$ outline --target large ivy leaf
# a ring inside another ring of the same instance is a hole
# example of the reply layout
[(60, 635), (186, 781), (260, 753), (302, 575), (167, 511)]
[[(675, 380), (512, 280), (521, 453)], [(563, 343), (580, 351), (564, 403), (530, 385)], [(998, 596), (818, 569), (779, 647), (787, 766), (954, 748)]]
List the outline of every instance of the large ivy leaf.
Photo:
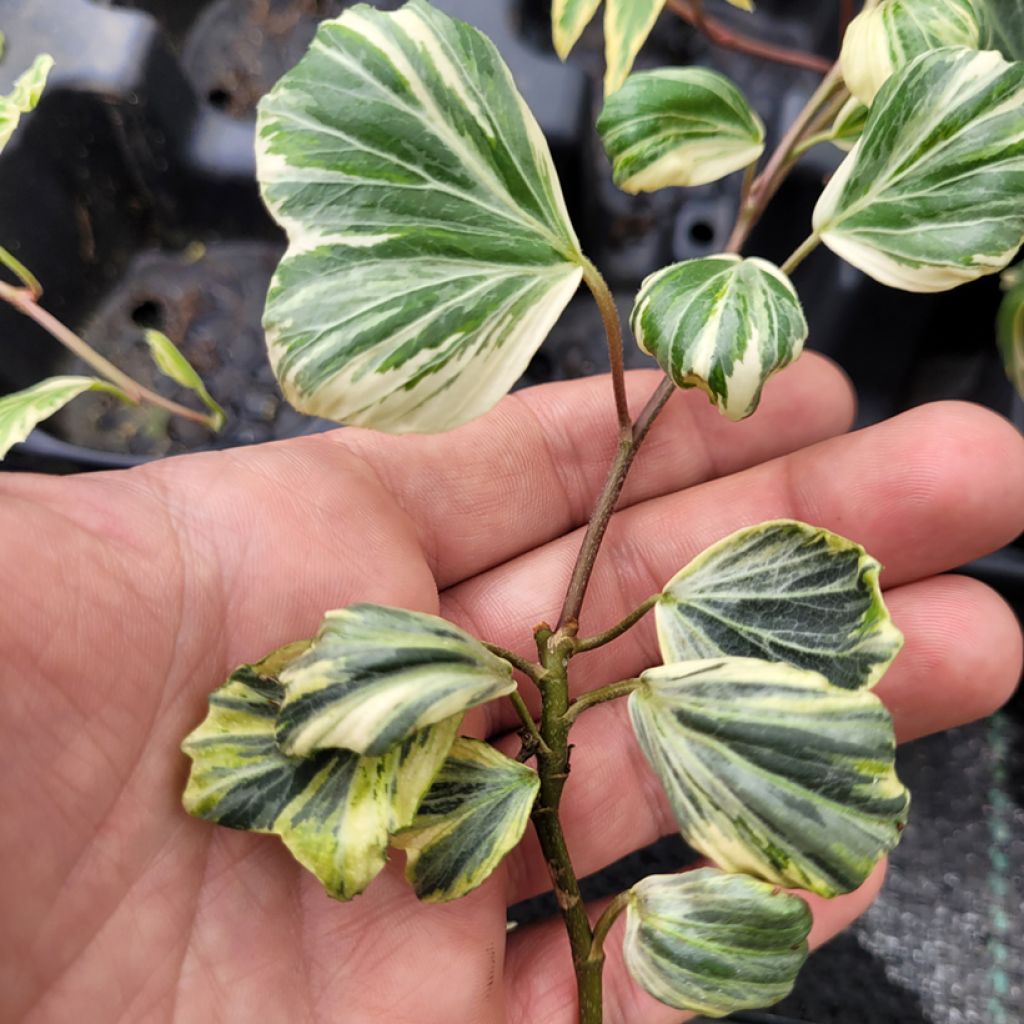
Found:
[(341, 748), (379, 757), (418, 730), (513, 691), (512, 667), (458, 627), (435, 616), (382, 606), (361, 604), (328, 613), (312, 646), (281, 673), (286, 693), (277, 726), (277, 739), (284, 753), (301, 757), (320, 749)]
[(902, 646), (903, 636), (890, 619), (879, 586), (880, 565), (859, 545), (826, 530), (795, 521), (779, 520), (740, 530), (704, 551), (666, 584), (655, 611), (662, 656), (665, 663), (723, 656), (751, 657), (788, 663), (823, 674), (832, 684), (849, 689), (870, 688), (879, 681)]
[(412, 0), (394, 14), (358, 5), (321, 25), (306, 57), (261, 101), (258, 122), (258, 172), (267, 206), (289, 234), (289, 248), (271, 284), (265, 316), (270, 357), (286, 396), (301, 411), (345, 422), (398, 432), (447, 430), (487, 411), (514, 383), (579, 285), (582, 260), (546, 143), (492, 42), (475, 29), (440, 13), (423, 0)]
[(844, 80), (855, 97), (870, 106), (880, 88), (895, 71), (917, 56), (930, 50), (950, 45), (979, 49), (982, 31), (974, 0), (884, 0), (876, 6), (863, 11), (851, 22), (845, 34), (840, 58)]
[(52, 56), (44, 54), (37, 57), (29, 69), (18, 78), (11, 93), (5, 97), (0, 97), (0, 152), (5, 147), (17, 127), (22, 115), (33, 110), (40, 100), (48, 75), (54, 64)]
[(98, 378), (78, 376), (59, 376), (46, 379), (35, 385), (0, 398), (0, 459), (6, 456), (12, 446), (25, 440), (36, 425), (58, 411), (79, 395), (89, 391), (101, 391), (113, 394), (127, 401), (127, 396), (118, 388)]
[(810, 890), (829, 898), (860, 886), (881, 856), (896, 845), (907, 816), (910, 795), (894, 773), (895, 740), (890, 715), (872, 692), (834, 687), (823, 676), (788, 665), (744, 658), (684, 662), (648, 670), (629, 700), (629, 712), (639, 743), (665, 789), (685, 840), (726, 870), (748, 873), (779, 885)]
[(1019, 394), (1024, 398), (1024, 274), (1019, 267), (1004, 274), (1004, 284), (1007, 290), (999, 309), (997, 323), (999, 349), (1003, 359), (1007, 375)]
[(296, 859), (318, 877), (332, 897), (350, 899), (364, 890), (384, 866), (389, 834), (408, 826), (455, 740), (459, 716), (422, 730), (381, 757), (364, 757), (348, 751), (325, 751), (306, 759), (287, 757), (275, 741), (275, 720), (284, 698), (278, 675), (309, 646), (304, 643), (283, 648), (255, 665), (240, 666), (210, 698), (207, 718), (184, 741), (181, 748), (193, 761), (182, 803), (190, 814), (232, 828), (279, 835)]
[(626, 966), (635, 981), (661, 1003), (715, 1018), (740, 1010), (772, 1005), (788, 995), (807, 956), (811, 915), (804, 900), (744, 875), (722, 873), (714, 869), (699, 869), (679, 875), (652, 875), (639, 882), (629, 892), (623, 950)]
[(410, 828), (395, 838), (394, 845), (407, 850), (407, 876), (420, 898), (431, 903), (462, 897), (485, 881), (523, 836), (539, 786), (539, 778), (533, 770), (502, 755), (489, 744), (471, 739), (458, 738), (449, 756), (424, 799)]
[[(606, 70), (604, 84), (606, 97), (618, 90), (626, 80), (637, 55), (650, 33), (667, 0), (606, 0), (604, 12), (604, 27)], [(564, 60), (600, 6), (600, 0), (552, 0), (552, 31), (555, 50)]]
[(764, 384), (770, 375), (799, 357), (808, 329), (796, 292), (789, 280), (777, 267), (762, 259), (723, 254), (670, 265), (648, 277), (642, 284), (632, 313), (631, 326), (639, 346), (655, 358), (678, 387), (700, 387), (726, 416), (737, 421), (755, 412)]
[(1024, 236), (1024, 144), (1024, 63), (1009, 64), (995, 52), (946, 47), (922, 55), (892, 76), (875, 99), (863, 137), (841, 165), (816, 204), (813, 226), (826, 245), (847, 261), (884, 284), (914, 292), (939, 292), (1004, 268), (1014, 256)]
[(630, 75), (621, 89), (608, 98), (596, 125), (612, 163), (615, 184), (630, 194), (672, 186), (694, 186), (714, 181), (753, 163), (764, 150), (764, 126), (735, 85), (723, 75), (702, 67), (664, 68)]

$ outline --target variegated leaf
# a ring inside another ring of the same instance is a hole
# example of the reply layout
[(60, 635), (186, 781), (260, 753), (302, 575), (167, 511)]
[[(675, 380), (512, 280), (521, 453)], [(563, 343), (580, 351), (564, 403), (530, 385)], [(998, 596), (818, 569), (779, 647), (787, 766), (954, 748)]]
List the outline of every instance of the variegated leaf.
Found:
[(257, 664), (242, 666), (209, 698), (209, 715), (181, 744), (193, 763), (182, 803), (190, 814), (228, 827), (278, 835), (300, 863), (315, 874), (332, 896), (348, 900), (364, 890), (384, 866), (389, 834), (408, 826), (453, 744), (460, 719), (459, 715), (419, 732), (381, 757), (364, 757), (348, 751), (324, 751), (306, 759), (287, 757), (275, 741), (275, 723), (283, 698), (279, 674), (309, 646), (306, 642), (283, 648)]
[(607, 0), (604, 15), (604, 28), (606, 69), (604, 81), (605, 96), (609, 96), (622, 86), (630, 72), (636, 57), (654, 26), (667, 0)]
[(54, 64), (52, 56), (44, 54), (37, 57), (30, 68), (17, 79), (11, 93), (5, 97), (0, 97), (0, 152), (5, 147), (16, 129), (22, 115), (34, 109), (40, 100), (48, 75)]
[(974, 0), (982, 25), (982, 46), (999, 49), (1008, 60), (1024, 60), (1024, 0)]
[(884, 0), (876, 6), (865, 10), (852, 20), (845, 34), (840, 60), (844, 79), (852, 94), (869, 107), (880, 88), (894, 72), (922, 53), (949, 45), (979, 49), (982, 30), (973, 0)]
[(633, 334), (641, 348), (653, 356), (678, 387), (700, 387), (726, 416), (737, 421), (755, 412), (767, 378), (800, 356), (808, 329), (796, 291), (781, 270), (765, 260), (723, 254), (670, 265), (647, 278), (642, 284), (631, 318)]
[(789, 994), (808, 953), (807, 938), (812, 921), (807, 904), (800, 898), (746, 876), (705, 868), (678, 875), (651, 875), (638, 883), (629, 891), (623, 952), (626, 967), (638, 984), (663, 1004), (717, 1018), (739, 1010), (771, 1006)]
[(392, 432), (446, 430), (484, 413), (511, 388), (579, 285), (583, 258), (570, 224), (547, 144), (493, 44), (477, 30), (434, 9), (424, 0), (412, 0), (394, 14), (358, 5), (320, 26), (308, 53), (259, 105), (258, 170), (266, 203), (289, 235), (289, 248), (272, 281), (265, 316), (271, 362), (289, 400), (303, 412)]
[(764, 150), (764, 126), (736, 86), (725, 76), (702, 67), (667, 68), (630, 75), (623, 87), (608, 98), (596, 125), (612, 163), (615, 184), (628, 193), (648, 192), (671, 186), (694, 186), (717, 180), (754, 162)]
[(226, 421), (226, 415), (223, 409), (211, 395), (196, 370), (168, 337), (160, 331), (150, 329), (145, 331), (145, 337), (153, 359), (159, 370), (176, 383), (192, 391), (210, 411), (209, 423), (212, 430), (219, 431)]
[(657, 630), (664, 663), (728, 656), (751, 657), (783, 662), (821, 673), (835, 685), (849, 689), (870, 688), (880, 680), (902, 646), (903, 636), (891, 621), (879, 584), (880, 565), (859, 545), (826, 530), (795, 521), (781, 519), (740, 530), (707, 549), (667, 583), (656, 607)]
[(742, 657), (680, 663), (648, 670), (629, 700), (629, 711), (639, 743), (666, 791), (685, 840), (726, 870), (747, 873), (782, 886), (805, 889), (830, 897), (859, 887), (880, 858), (897, 844), (907, 816), (909, 797), (894, 769), (895, 739), (890, 714), (869, 690), (846, 690), (831, 685), (823, 676), (783, 664)]
[(868, 107), (855, 97), (851, 97), (839, 111), (832, 126), (830, 139), (836, 146), (845, 151), (849, 151), (862, 135), (870, 112)]
[(379, 757), (418, 730), (513, 691), (512, 667), (458, 627), (435, 616), (376, 605), (360, 604), (328, 613), (312, 646), (280, 675), (287, 693), (277, 723), (277, 739), (285, 754), (304, 757), (318, 749), (341, 748)]
[(754, 3), (750, 0), (725, 0), (733, 6), (748, 12), (753, 12), (755, 9)]
[(411, 827), (395, 838), (394, 845), (407, 851), (407, 876), (420, 899), (433, 903), (462, 897), (485, 881), (523, 837), (539, 786), (539, 778), (533, 770), (502, 755), (489, 744), (476, 740), (459, 738), (423, 801)]
[(1004, 285), (1006, 292), (999, 309), (997, 324), (999, 349), (1002, 356), (1008, 377), (1021, 397), (1024, 397), (1024, 274), (1018, 266), (1014, 271), (1007, 271), (1004, 276)]
[(552, 33), (554, 48), (561, 59), (565, 60), (586, 27), (591, 22), (602, 0), (553, 0), (551, 7)]
[(113, 394), (127, 401), (127, 396), (118, 388), (97, 378), (78, 376), (59, 376), (46, 379), (35, 385), (17, 392), (0, 397), (0, 459), (6, 456), (12, 446), (25, 440), (38, 424), (58, 411), (79, 395), (89, 391), (101, 391)]
[(913, 292), (938, 292), (1002, 269), (1010, 262), (1024, 238), (1024, 93), (1024, 63), (1009, 64), (995, 51), (944, 48), (921, 55), (892, 76), (875, 99), (863, 136), (840, 166), (817, 203), (813, 219), (815, 231), (831, 250), (881, 283)]

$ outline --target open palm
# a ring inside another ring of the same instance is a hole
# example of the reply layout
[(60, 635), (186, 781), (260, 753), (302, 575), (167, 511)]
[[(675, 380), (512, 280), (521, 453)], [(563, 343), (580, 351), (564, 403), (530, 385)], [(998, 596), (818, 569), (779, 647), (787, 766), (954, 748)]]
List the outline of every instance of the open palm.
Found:
[[(567, 944), (558, 921), (506, 933), (506, 906), (548, 888), (532, 834), (481, 889), (452, 905), (419, 905), (401, 876), (401, 856), (352, 904), (332, 902), (274, 838), (234, 832), (188, 818), (179, 805), (187, 764), (177, 745), (204, 714), (206, 696), (234, 666), (314, 633), (324, 610), (364, 600), (441, 613), (480, 637), (529, 655), (534, 624), (557, 616), (584, 522), (616, 444), (606, 379), (542, 387), (508, 399), (482, 421), (438, 438), (385, 438), (353, 430), (251, 449), (170, 460), (129, 472), (63, 479), (11, 475), (0, 479), (0, 532), (3, 828), (0, 832), (0, 1020), (344, 1022), (348, 1024), (572, 1024), (575, 990)], [(645, 445), (597, 566), (582, 630), (590, 634), (620, 619), (702, 548), (743, 525), (778, 517), (797, 517), (852, 537), (884, 563), (888, 603), (908, 643), (879, 689), (904, 740), (985, 715), (1006, 698), (1020, 674), (1021, 640), (1014, 616), (995, 594), (967, 578), (937, 575), (1008, 541), (1024, 527), (1024, 440), (992, 414), (961, 404), (928, 407), (849, 436), (853, 400), (839, 372), (810, 355), (770, 385), (757, 418), (737, 426), (723, 421), (695, 394), (675, 396)], [(580, 720), (564, 808), (566, 832), (579, 872), (593, 872), (674, 828), (666, 803), (631, 737), (621, 702), (594, 709)], [(658, 660), (652, 627), (646, 622), (614, 645), (574, 661), (576, 687), (590, 688), (634, 674)], [(636, 989), (625, 974), (613, 939), (609, 944), (606, 1020), (615, 1024), (665, 1024), (680, 1018)], [(814, 901), (816, 942), (824, 941), (865, 909), (881, 881), (878, 872), (860, 891), (829, 903)], [(466, 730), (511, 747), (512, 715), (498, 704), (468, 716)], [(642, 372), (629, 377), (630, 400), (639, 408), (658, 378)]]

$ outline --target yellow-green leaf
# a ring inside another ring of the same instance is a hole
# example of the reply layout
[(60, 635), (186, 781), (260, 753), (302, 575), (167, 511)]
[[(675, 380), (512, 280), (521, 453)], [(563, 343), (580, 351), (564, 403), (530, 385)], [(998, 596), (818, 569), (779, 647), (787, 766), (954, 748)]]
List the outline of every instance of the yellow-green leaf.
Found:
[(231, 828), (278, 835), (300, 863), (317, 876), (331, 896), (348, 900), (363, 891), (384, 866), (389, 835), (408, 826), (455, 740), (459, 715), (420, 731), (381, 757), (364, 757), (349, 751), (323, 751), (307, 759), (285, 756), (275, 741), (275, 722), (284, 696), (279, 673), (310, 646), (308, 641), (280, 649), (257, 664), (241, 666), (210, 696), (208, 717), (181, 744), (192, 763), (183, 803), (189, 814)]
[(540, 783), (535, 771), (502, 755), (490, 745), (474, 739), (457, 739), (449, 756), (421, 804), (411, 827), (395, 838), (394, 845), (407, 851), (406, 875), (421, 900), (437, 902), (460, 898), (484, 882), (523, 836)]
[(0, 97), (0, 152), (4, 148), (16, 129), (22, 115), (33, 110), (38, 103), (46, 83), (48, 75), (54, 64), (52, 56), (44, 54), (37, 57), (29, 69), (16, 80), (13, 91), (7, 97)]
[(879, 582), (880, 565), (861, 546), (826, 530), (793, 520), (777, 520), (735, 532), (704, 551), (667, 583), (655, 611), (663, 661), (667, 663), (723, 656), (751, 657), (784, 662), (823, 674), (832, 684), (852, 690), (877, 684), (903, 645), (902, 633), (894, 626), (883, 599)]
[(552, 0), (552, 33), (555, 50), (561, 59), (565, 59), (600, 6), (601, 0)]
[(764, 150), (764, 126), (735, 85), (723, 75), (705, 68), (685, 67), (630, 74), (622, 88), (608, 98), (596, 125), (612, 164), (615, 184), (628, 193), (647, 192), (670, 186), (694, 186), (714, 181), (751, 164)]
[(0, 460), (6, 455), (12, 446), (26, 439), (35, 426), (58, 411), (79, 395), (88, 391), (103, 391), (128, 401), (128, 397), (118, 388), (98, 378), (75, 376), (59, 376), (50, 378), (28, 388), (0, 398)]
[(773, 886), (748, 877), (706, 868), (675, 875), (653, 875), (644, 879), (629, 890), (623, 951), (627, 969), (640, 986), (663, 1004), (717, 1018), (739, 1010), (771, 1006), (789, 993), (808, 953), (807, 938), (812, 921), (806, 902)]
[(458, 627), (436, 616), (376, 605), (360, 604), (328, 613), (312, 646), (281, 673), (286, 694), (277, 725), (278, 742), (288, 755), (304, 756), (324, 748), (341, 748), (379, 757), (420, 729), (513, 691), (512, 667)]
[(224, 426), (226, 415), (223, 409), (210, 394), (200, 376), (170, 339), (162, 332), (152, 329), (147, 329), (144, 334), (154, 361), (161, 372), (180, 385), (194, 392), (211, 412), (210, 423), (212, 429), (218, 431)]
[(781, 886), (805, 889), (829, 897), (855, 889), (866, 879), (880, 858), (897, 844), (908, 815), (909, 795), (894, 771), (895, 739), (890, 713), (872, 692), (834, 687), (823, 676), (788, 665), (747, 658), (725, 658), (673, 664), (643, 672), (640, 687), (629, 697), (629, 713), (641, 747), (665, 789), (685, 840), (727, 871), (744, 872)]

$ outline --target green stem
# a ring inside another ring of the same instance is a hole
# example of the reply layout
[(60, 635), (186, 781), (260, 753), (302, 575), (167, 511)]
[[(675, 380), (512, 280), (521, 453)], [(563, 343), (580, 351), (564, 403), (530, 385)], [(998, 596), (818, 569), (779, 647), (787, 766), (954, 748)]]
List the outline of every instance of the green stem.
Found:
[(533, 747), (538, 751), (546, 750), (547, 746), (539, 731), (536, 723), (526, 704), (518, 690), (514, 690), (508, 696), (516, 712), (522, 723), (524, 732), (532, 742)]
[(626, 437), (630, 429), (631, 421), (626, 394), (622, 329), (617, 307), (612, 294), (605, 280), (595, 265), (587, 258), (583, 257), (584, 280), (592, 294), (598, 306), (606, 333), (617, 416), (621, 434)]
[(15, 275), (28, 290), (33, 299), (37, 300), (41, 297), (43, 289), (39, 281), (26, 266), (5, 248), (0, 247), (0, 263)]
[(631, 891), (627, 890), (612, 899), (594, 926), (591, 953), (591, 959), (598, 960), (603, 963), (604, 957), (604, 942), (611, 928), (622, 912), (628, 907), (631, 897)]
[(113, 384), (120, 388), (131, 401), (138, 403), (144, 401), (177, 415), (212, 428), (214, 420), (211, 416), (183, 406), (145, 387), (119, 369), (39, 305), (30, 291), (0, 282), (0, 300), (5, 301), (38, 324), (59, 342)]
[(816, 249), (820, 243), (820, 239), (817, 233), (812, 233), (783, 263), (779, 269), (785, 274), (789, 275), (806, 259), (808, 255)]
[(641, 680), (637, 678), (631, 678), (588, 692), (571, 703), (566, 713), (565, 717), (570, 726), (574, 723), (581, 713), (597, 705), (629, 695), (641, 685)]
[(484, 642), (484, 646), (493, 654), (506, 661), (533, 681), (537, 682), (543, 670), (541, 665), (530, 661), (496, 644)]
[(563, 789), (569, 773), (568, 725), (565, 716), (569, 706), (567, 668), (574, 641), (571, 631), (551, 633), (544, 629), (538, 631), (538, 646), (543, 646), (542, 660), (546, 671), (541, 681), (543, 699), (540, 732), (547, 749), (538, 751), (537, 760), (540, 790), (532, 812), (532, 818), (551, 879), (555, 897), (568, 933), (577, 981), (579, 1024), (602, 1024), (602, 962), (590, 959), (593, 937), (579, 885), (572, 865), (559, 818), (559, 808)]
[(576, 642), (575, 653), (583, 653), (601, 647), (617, 638), (626, 632), (649, 612), (660, 598), (660, 593), (651, 596), (616, 625), (600, 633)]

